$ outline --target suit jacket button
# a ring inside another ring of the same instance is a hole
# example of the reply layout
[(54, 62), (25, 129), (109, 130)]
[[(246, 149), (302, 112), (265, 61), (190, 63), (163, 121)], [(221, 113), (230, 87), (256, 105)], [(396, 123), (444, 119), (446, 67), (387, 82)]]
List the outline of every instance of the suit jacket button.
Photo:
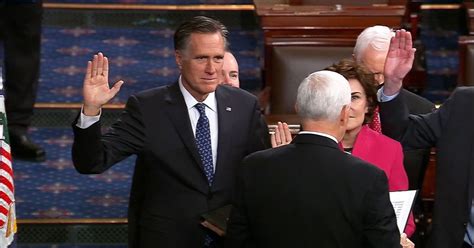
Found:
[(463, 225), (465, 228), (467, 227), (468, 223), (466, 222), (464, 222)]

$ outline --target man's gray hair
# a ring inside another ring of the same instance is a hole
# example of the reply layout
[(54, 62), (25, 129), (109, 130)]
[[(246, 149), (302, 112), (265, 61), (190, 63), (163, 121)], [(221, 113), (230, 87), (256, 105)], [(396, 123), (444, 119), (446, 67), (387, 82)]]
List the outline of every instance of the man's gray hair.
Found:
[(310, 119), (318, 121), (324, 120), (335, 121), (339, 118), (343, 106), (351, 104), (351, 90), (348, 81), (341, 75), (335, 72), (329, 71), (319, 71), (311, 74), (302, 81), (298, 89), (297, 95), (296, 106), (299, 116), (306, 119)]
[(224, 41), (225, 49), (227, 49), (228, 45), (227, 37), (229, 33), (227, 29), (220, 21), (204, 16), (196, 16), (182, 23), (176, 30), (174, 36), (174, 46), (175, 50), (181, 50), (183, 51), (187, 48), (191, 34), (195, 33), (206, 34), (211, 34), (218, 33), (222, 36)]
[(377, 51), (388, 52), (389, 47), (391, 38), (395, 36), (395, 32), (391, 29), (389, 27), (377, 25), (377, 26), (368, 27), (361, 32), (358, 37), (354, 48), (353, 53), (357, 61), (360, 62), (362, 55), (368, 47), (370, 47)]

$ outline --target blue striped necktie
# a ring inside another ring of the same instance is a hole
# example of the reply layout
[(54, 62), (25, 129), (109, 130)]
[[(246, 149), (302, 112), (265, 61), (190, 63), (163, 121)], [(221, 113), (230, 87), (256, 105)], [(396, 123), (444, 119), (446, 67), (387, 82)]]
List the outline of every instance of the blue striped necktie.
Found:
[(213, 161), (210, 132), (209, 121), (205, 113), (206, 104), (201, 103), (194, 105), (200, 114), (196, 127), (196, 142), (199, 154), (202, 162), (205, 175), (208, 181), (209, 186), (211, 186), (213, 181), (214, 172), (213, 165)]
[[(210, 132), (209, 121), (205, 113), (206, 106), (202, 102), (195, 105), (200, 115), (196, 127), (196, 142), (198, 150), (204, 169), (205, 175), (208, 181), (208, 185), (211, 186), (213, 181), (214, 172), (213, 167), (213, 162), (211, 141)], [(204, 247), (213, 247), (214, 239), (209, 234), (205, 234)]]

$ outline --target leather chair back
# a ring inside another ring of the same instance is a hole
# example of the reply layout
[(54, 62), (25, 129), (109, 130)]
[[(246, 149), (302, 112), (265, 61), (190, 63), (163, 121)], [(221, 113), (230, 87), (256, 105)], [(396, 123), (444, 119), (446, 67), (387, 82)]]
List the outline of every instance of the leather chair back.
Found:
[(459, 36), (459, 62), (458, 81), (459, 85), (464, 86), (474, 86), (474, 69), (473, 71), (474, 65), (474, 36)]
[(465, 72), (465, 80), (464, 85), (474, 86), (474, 44), (468, 44), (466, 48), (465, 60), (466, 62), (465, 66), (464, 70), (465, 68), (464, 74)]
[(313, 72), (323, 69), (344, 58), (351, 58), (353, 47), (323, 46), (275, 46), (272, 48), (271, 69), (271, 89), (270, 114), (295, 114), (294, 107), (298, 86), (304, 78)]

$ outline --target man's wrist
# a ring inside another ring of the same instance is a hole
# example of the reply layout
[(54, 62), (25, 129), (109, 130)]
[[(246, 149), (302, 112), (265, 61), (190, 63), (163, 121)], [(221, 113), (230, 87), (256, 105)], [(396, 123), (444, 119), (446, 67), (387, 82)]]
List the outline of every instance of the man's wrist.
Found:
[(402, 87), (402, 83), (403, 83), (400, 79), (400, 81), (393, 82), (395, 81), (385, 81), (385, 82), (382, 88), (383, 90), (383, 94), (386, 96), (392, 96), (397, 95), (400, 91)]
[(97, 113), (99, 114), (95, 116), (87, 116), (85, 115), (83, 109), (84, 109), (84, 105), (81, 110), (81, 113), (79, 117), (76, 125), (78, 128), (85, 129), (89, 127), (100, 120), (100, 118), (101, 112)]
[(384, 90), (385, 86), (384, 84), (377, 92), (377, 98), (379, 102), (386, 102), (390, 101), (396, 97), (397, 97), (400, 91), (392, 95), (386, 95)]
[(100, 112), (101, 108), (99, 107), (87, 105), (84, 104), (83, 106), (82, 113), (86, 116), (96, 116), (100, 114)]

